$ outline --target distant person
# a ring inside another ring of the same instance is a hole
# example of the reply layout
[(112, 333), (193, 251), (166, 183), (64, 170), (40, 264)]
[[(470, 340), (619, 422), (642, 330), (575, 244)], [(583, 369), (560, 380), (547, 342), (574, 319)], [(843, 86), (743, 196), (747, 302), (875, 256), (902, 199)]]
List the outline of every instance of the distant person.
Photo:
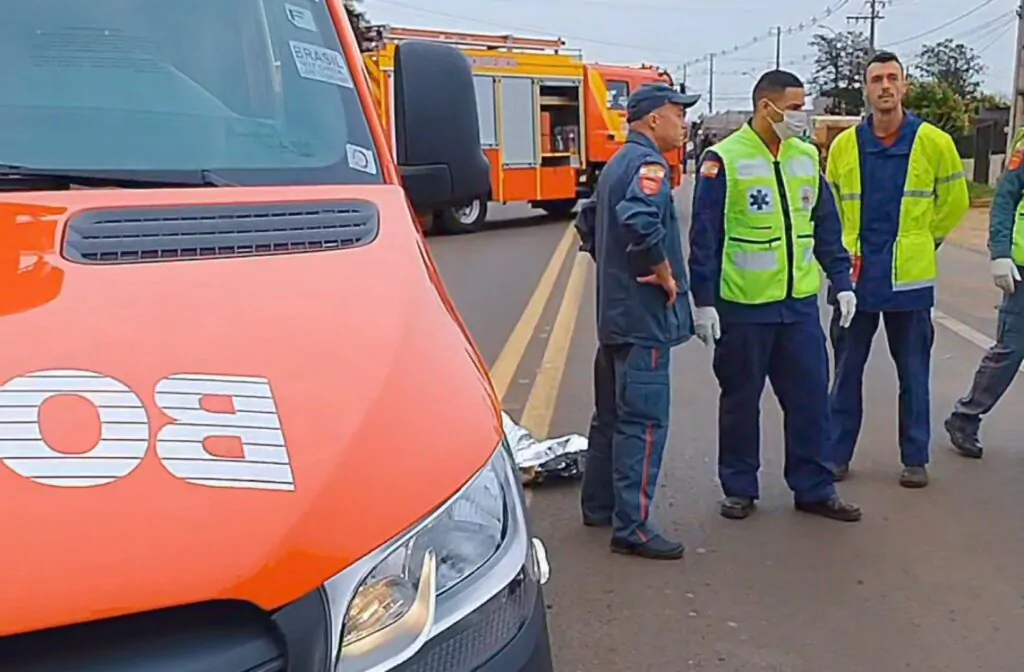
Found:
[(997, 187), (990, 211), (989, 244), (993, 282), (1004, 293), (999, 310), (995, 344), (984, 355), (976, 372), (972, 386), (966, 395), (957, 401), (950, 416), (943, 423), (954, 448), (965, 457), (979, 459), (983, 457), (983, 446), (978, 436), (982, 417), (991, 411), (1009, 387), (1024, 360), (1024, 291), (1019, 287), (1024, 263), (1024, 227), (1017, 224), (1024, 221), (1024, 131), (1017, 137), (1003, 174)]
[(884, 321), (889, 351), (896, 366), (899, 385), (899, 448), (903, 468), (898, 482), (908, 489), (928, 486), (927, 466), (930, 459), (930, 371), (934, 334), (931, 312), (934, 306), (938, 246), (961, 221), (970, 206), (963, 166), (952, 138), (937, 127), (903, 110), (902, 101), (908, 87), (904, 67), (894, 53), (878, 52), (867, 64), (864, 83), (871, 112), (864, 121), (839, 133), (828, 151), (827, 176), (839, 198), (844, 244), (853, 256), (853, 274), (858, 304), (857, 314), (848, 329), (839, 329), (840, 312), (834, 310), (831, 333), (837, 368), (830, 396), (832, 423), (831, 451), (838, 480), (847, 477), (861, 427), (863, 375), (879, 320)]
[(595, 409), (590, 428), (587, 464), (582, 483), (581, 504), (583, 523), (589, 527), (612, 526), (611, 551), (657, 559), (679, 559), (685, 554), (683, 545), (662, 535), (649, 520), (669, 426), (671, 349), (691, 339), (693, 330), (680, 230), (664, 153), (681, 148), (685, 138), (685, 110), (696, 103), (700, 95), (685, 95), (665, 84), (650, 84), (637, 89), (628, 100), (627, 117), (630, 128), (627, 139), (601, 172), (594, 197), (583, 204), (576, 222), (582, 249), (590, 254), (597, 264), (597, 327), (599, 344), (594, 363)]
[(715, 343), (713, 367), (720, 389), (718, 428), (718, 474), (725, 496), (719, 511), (726, 518), (743, 519), (751, 515), (760, 496), (760, 410), (765, 381), (769, 379), (784, 413), (786, 463), (784, 472), (798, 510), (840, 521), (855, 522), (863, 517), (860, 508), (839, 498), (825, 452), (828, 432), (828, 355), (818, 307), (822, 268), (841, 300), (843, 325), (853, 319), (857, 306), (850, 279), (851, 259), (841, 243), (841, 227), (834, 199), (819, 170), (817, 152), (800, 137), (807, 127), (804, 84), (788, 71), (774, 70), (763, 74), (753, 89), (754, 118), (705, 153), (697, 173), (690, 233), (690, 270), (697, 336), (707, 344)]

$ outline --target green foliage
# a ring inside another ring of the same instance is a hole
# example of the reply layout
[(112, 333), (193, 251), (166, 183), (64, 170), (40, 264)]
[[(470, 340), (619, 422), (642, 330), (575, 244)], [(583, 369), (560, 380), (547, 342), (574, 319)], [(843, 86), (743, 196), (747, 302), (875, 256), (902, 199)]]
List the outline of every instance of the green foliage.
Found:
[(845, 31), (837, 33), (818, 33), (811, 38), (809, 45), (817, 52), (811, 81), (815, 94), (830, 99), (826, 109), (827, 114), (846, 115), (860, 115), (864, 108), (863, 79), (864, 67), (869, 57), (870, 49), (868, 37), (857, 31)]
[(981, 93), (972, 100), (975, 114), (985, 110), (1009, 110), (1011, 106), (1009, 100), (1002, 95), (990, 93)]
[(970, 129), (974, 110), (973, 104), (962, 97), (951, 87), (945, 83), (928, 80), (915, 80), (910, 83), (908, 92), (904, 100), (904, 107), (953, 136), (958, 137), (967, 133)]
[(984, 200), (993, 198), (995, 191), (993, 187), (987, 184), (983, 184), (972, 181), (968, 181), (968, 185), (971, 202)]
[(981, 57), (971, 46), (955, 41), (951, 37), (937, 43), (924, 46), (921, 50), (913, 70), (915, 75), (926, 80), (942, 82), (964, 100), (975, 100), (982, 92), (982, 77), (986, 69)]

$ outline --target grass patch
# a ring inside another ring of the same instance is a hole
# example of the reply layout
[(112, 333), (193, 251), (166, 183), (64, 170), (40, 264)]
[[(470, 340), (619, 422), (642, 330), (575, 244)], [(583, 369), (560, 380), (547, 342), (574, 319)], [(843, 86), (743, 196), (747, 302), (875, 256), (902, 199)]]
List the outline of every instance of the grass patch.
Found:
[(987, 184), (976, 183), (972, 181), (973, 182), (968, 182), (970, 197), (971, 201), (988, 200), (993, 198), (995, 191), (993, 187)]

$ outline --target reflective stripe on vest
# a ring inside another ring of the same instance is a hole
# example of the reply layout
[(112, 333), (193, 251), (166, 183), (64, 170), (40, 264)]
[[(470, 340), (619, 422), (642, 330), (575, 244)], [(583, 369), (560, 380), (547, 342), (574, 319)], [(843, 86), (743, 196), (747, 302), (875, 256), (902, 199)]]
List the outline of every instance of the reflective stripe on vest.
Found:
[(820, 288), (820, 273), (814, 257), (814, 229), (811, 213), (817, 201), (820, 182), (819, 158), (815, 148), (799, 139), (792, 139), (782, 143), (778, 160), (781, 176), (777, 176), (775, 167), (776, 159), (749, 125), (745, 125), (712, 148), (722, 159), (726, 177), (725, 234), (719, 295), (726, 301), (750, 305), (773, 303), (790, 297), (804, 298), (816, 295)]
[[(906, 180), (901, 200), (898, 231), (894, 245), (891, 280), (894, 291), (907, 291), (934, 286), (937, 275), (935, 240), (931, 228), (935, 215), (935, 199), (939, 190), (965, 178), (963, 171), (948, 175), (936, 175), (934, 169), (942, 132), (928, 123), (922, 123), (917, 132), (910, 154)], [(862, 188), (857, 126), (845, 130), (834, 140), (829, 153), (828, 175), (830, 187), (834, 190), (843, 223), (843, 244), (854, 258), (854, 266), (858, 267), (861, 254), (860, 235), (862, 219)]]

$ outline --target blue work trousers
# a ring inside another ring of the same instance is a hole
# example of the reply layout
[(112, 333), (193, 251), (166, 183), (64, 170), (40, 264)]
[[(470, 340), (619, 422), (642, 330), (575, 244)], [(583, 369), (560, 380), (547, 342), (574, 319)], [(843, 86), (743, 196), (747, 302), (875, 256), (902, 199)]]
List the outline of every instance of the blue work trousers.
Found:
[(890, 354), (896, 366), (899, 387), (898, 404), (898, 438), (902, 464), (908, 468), (928, 465), (930, 450), (930, 369), (934, 332), (930, 308), (905, 311), (879, 312), (858, 312), (847, 329), (839, 328), (839, 311), (834, 309), (830, 327), (830, 336), (835, 356), (835, 378), (829, 398), (831, 421), (831, 459), (836, 467), (848, 466), (853, 457), (863, 419), (863, 375), (879, 320), (883, 319)]
[(581, 492), (581, 504), (584, 517), (597, 521), (612, 520), (614, 538), (641, 544), (656, 534), (649, 519), (668, 431), (670, 407), (670, 348), (624, 344), (602, 345), (598, 347), (594, 364), (594, 386), (595, 408), (589, 434), (589, 445)]
[(1024, 289), (1020, 288), (1012, 294), (1004, 295), (998, 314), (996, 341), (985, 354), (976, 372), (970, 391), (955, 403), (954, 414), (965, 429), (978, 431), (982, 417), (991, 411), (1010, 386), (1024, 361)]
[(770, 381), (784, 414), (785, 456), (784, 476), (796, 499), (806, 503), (825, 501), (835, 495), (834, 476), (826, 461), (828, 418), (827, 414), (828, 358), (825, 336), (818, 319), (811, 318), (790, 323), (725, 322), (714, 353), (713, 368), (720, 385), (718, 471), (724, 494), (728, 496), (759, 499), (760, 437), (760, 406), (766, 378)]

